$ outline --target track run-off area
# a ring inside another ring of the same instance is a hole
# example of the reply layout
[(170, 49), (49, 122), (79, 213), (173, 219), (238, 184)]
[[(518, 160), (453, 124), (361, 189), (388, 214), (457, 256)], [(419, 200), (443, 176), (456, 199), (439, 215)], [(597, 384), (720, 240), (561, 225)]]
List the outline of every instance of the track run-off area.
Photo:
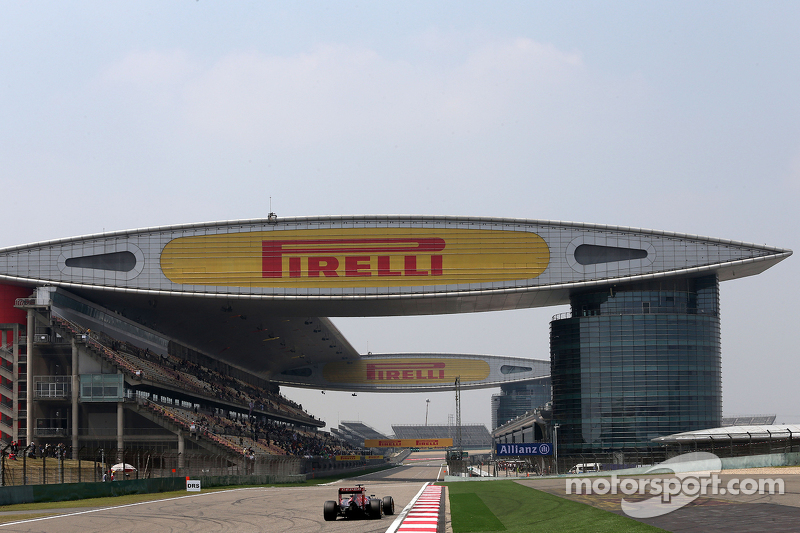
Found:
[[(426, 483), (434, 482), (441, 473), (443, 458), (442, 452), (415, 454), (401, 466), (378, 472), (321, 485), (304, 487), (289, 486), (251, 487), (211, 492), (189, 493), (185, 496), (110, 507), (96, 508), (77, 507), (69, 509), (26, 511), (27, 515), (41, 513), (59, 513), (54, 516), (0, 523), (0, 532), (50, 532), (69, 533), (110, 532), (121, 533), (190, 532), (195, 533), (240, 532), (276, 532), (309, 533), (313, 532), (384, 533), (390, 528), (402, 511), (418, 494)], [(368, 493), (379, 497), (392, 496), (395, 501), (395, 515), (376, 519), (323, 521), (323, 505), (326, 500), (336, 500), (338, 487), (354, 485), (358, 483), (364, 484)]]

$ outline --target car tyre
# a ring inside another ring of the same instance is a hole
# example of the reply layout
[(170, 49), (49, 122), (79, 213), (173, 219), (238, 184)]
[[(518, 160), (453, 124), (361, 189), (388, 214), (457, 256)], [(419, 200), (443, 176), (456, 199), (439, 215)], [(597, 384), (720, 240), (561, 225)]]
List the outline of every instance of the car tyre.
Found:
[(332, 521), (336, 520), (337, 514), (337, 501), (326, 501), (324, 504), (324, 511), (323, 515), (325, 521)]
[(377, 499), (370, 499), (368, 506), (369, 515), (374, 519), (381, 519), (381, 500)]
[(382, 499), (383, 505), (383, 513), (386, 515), (394, 515), (394, 502), (392, 496), (387, 496)]

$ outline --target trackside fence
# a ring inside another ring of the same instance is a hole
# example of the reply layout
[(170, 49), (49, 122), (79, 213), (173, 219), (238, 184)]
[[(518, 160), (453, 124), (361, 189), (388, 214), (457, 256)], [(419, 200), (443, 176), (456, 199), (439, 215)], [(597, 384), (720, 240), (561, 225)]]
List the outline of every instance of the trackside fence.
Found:
[(4, 452), (0, 458), (0, 486), (18, 486), (121, 481), (192, 476), (246, 476), (259, 475), (269, 476), (281, 482), (294, 481), (305, 477), (309, 461), (305, 458), (286, 456), (261, 455), (250, 458), (218, 454), (136, 451), (108, 449), (99, 449), (88, 451), (83, 449), (77, 459), (68, 459), (64, 457), (17, 455)]
[[(186, 479), (200, 480), (203, 488), (218, 486), (275, 484), (301, 482), (311, 478), (332, 476), (371, 469), (385, 468), (397, 463), (398, 459), (338, 461), (330, 457), (303, 457), (260, 455), (250, 458), (235, 456), (188, 453), (140, 451), (118, 451), (114, 449), (100, 449), (89, 451), (81, 449), (80, 459), (67, 459), (63, 457), (12, 457), (3, 452), (0, 462), (0, 505), (67, 500), (140, 493), (160, 492), (184, 489)], [(113, 470), (113, 482), (110, 474)]]

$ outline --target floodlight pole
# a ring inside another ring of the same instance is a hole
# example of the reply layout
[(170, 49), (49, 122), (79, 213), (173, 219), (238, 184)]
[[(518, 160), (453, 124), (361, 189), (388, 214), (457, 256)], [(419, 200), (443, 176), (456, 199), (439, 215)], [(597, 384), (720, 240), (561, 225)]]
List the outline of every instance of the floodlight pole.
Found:
[(458, 454), (458, 458), (462, 459), (463, 455), (462, 440), (461, 413), (461, 386), (460, 375), (455, 380), (454, 387), (455, 385), (456, 414), (456, 438), (455, 447)]
[(425, 423), (426, 428), (428, 424), (428, 413), (430, 401), (429, 397), (427, 400), (426, 398), (426, 408)]

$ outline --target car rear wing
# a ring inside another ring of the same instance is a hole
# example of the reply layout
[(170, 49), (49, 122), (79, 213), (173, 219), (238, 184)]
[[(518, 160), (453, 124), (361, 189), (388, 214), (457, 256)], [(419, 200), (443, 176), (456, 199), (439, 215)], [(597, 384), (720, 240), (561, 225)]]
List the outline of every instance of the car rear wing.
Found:
[(339, 494), (354, 494), (352, 493), (358, 494), (365, 493), (366, 489), (363, 487), (359, 487), (355, 488), (339, 488), (338, 491)]

